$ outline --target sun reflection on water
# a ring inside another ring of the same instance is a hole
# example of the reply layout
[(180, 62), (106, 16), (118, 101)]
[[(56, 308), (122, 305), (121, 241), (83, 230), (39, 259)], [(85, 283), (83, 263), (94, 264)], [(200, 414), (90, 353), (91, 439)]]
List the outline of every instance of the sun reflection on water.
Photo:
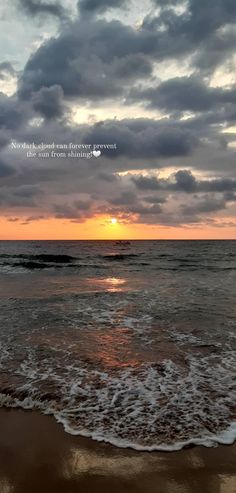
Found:
[(127, 287), (124, 286), (128, 283), (127, 282), (124, 278), (112, 277), (106, 277), (108, 278), (96, 279), (90, 279), (89, 278), (88, 283), (93, 285), (93, 287), (99, 287), (99, 289), (109, 292), (121, 292), (127, 290)]
[(94, 353), (94, 358), (101, 363), (106, 367), (110, 367), (118, 369), (120, 368), (133, 367), (140, 365), (140, 361), (137, 357), (134, 350), (133, 350), (128, 329), (124, 328), (116, 328), (108, 331), (104, 330), (98, 330), (93, 332), (93, 343), (96, 348), (96, 353)]

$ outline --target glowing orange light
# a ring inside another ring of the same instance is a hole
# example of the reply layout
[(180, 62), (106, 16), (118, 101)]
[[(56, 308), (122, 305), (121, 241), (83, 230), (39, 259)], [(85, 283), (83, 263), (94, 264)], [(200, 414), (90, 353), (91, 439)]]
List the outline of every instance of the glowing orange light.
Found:
[(116, 225), (114, 224), (118, 224), (116, 223), (118, 222), (116, 218), (111, 218), (111, 224)]

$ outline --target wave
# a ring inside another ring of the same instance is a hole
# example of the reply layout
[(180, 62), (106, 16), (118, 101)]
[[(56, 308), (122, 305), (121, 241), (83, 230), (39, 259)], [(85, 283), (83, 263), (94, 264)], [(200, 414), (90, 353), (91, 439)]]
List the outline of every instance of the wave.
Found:
[(137, 254), (111, 254), (107, 255), (103, 255), (102, 257), (104, 260), (115, 261), (122, 261), (130, 258), (139, 257), (139, 255)]
[(214, 447), (218, 445), (232, 445), (236, 439), (236, 421), (234, 421), (225, 429), (211, 434), (207, 433), (199, 437), (176, 441), (170, 444), (164, 443), (149, 445), (141, 445), (133, 440), (131, 439), (124, 439), (113, 436), (108, 437), (97, 431), (93, 432), (84, 428), (79, 430), (69, 424), (67, 419), (60, 412), (56, 412), (52, 407), (43, 401), (26, 397), (21, 400), (17, 398), (12, 397), (8, 394), (0, 393), (0, 407), (11, 408), (19, 408), (30, 411), (31, 410), (39, 411), (44, 414), (54, 416), (57, 422), (63, 426), (65, 432), (71, 435), (89, 438), (95, 441), (100, 442), (107, 443), (118, 448), (131, 449), (141, 452), (153, 452), (158, 451), (169, 452), (173, 452), (193, 446), (197, 446)]
[[(48, 270), (52, 271), (65, 270), (74, 271), (83, 269), (94, 270), (107, 270), (109, 267), (103, 264), (78, 264), (80, 263), (62, 264), (58, 263), (56, 264), (39, 262), (27, 261), (21, 262), (10, 262), (0, 263), (0, 272), (7, 274), (18, 274), (22, 273), (23, 274), (32, 271)], [(139, 264), (142, 265), (148, 265), (146, 264)]]
[(34, 254), (36, 255), (28, 254), (0, 254), (0, 259), (3, 258), (9, 259), (11, 258), (15, 259), (17, 258), (19, 259), (40, 261), (54, 263), (69, 263), (75, 260), (79, 260), (77, 259), (79, 258), (68, 255), (56, 254)]
[(179, 265), (175, 267), (162, 266), (164, 267), (158, 266), (153, 266), (153, 269), (160, 271), (182, 272), (186, 272), (207, 271), (215, 273), (219, 272), (230, 271), (235, 271), (236, 267), (220, 267), (216, 266), (198, 265), (188, 265), (182, 264), (184, 265)]
[(138, 369), (129, 369), (111, 374), (98, 368), (93, 370), (87, 366), (78, 367), (72, 364), (63, 370), (60, 364), (60, 374), (54, 374), (49, 360), (43, 362), (24, 361), (17, 373), (18, 378), (17, 387), (13, 384), (2, 386), (0, 396), (0, 406), (19, 407), (38, 410), (46, 414), (52, 414), (58, 422), (62, 423), (66, 432), (75, 435), (86, 436), (98, 441), (103, 441), (119, 447), (131, 448), (142, 451), (164, 450), (169, 451), (178, 450), (192, 444), (210, 447), (218, 443), (231, 444), (236, 438), (236, 423), (233, 419), (232, 407), (233, 397), (229, 392), (232, 374), (232, 358), (226, 357), (220, 365), (216, 355), (200, 360), (192, 358), (189, 369), (186, 374), (171, 361), (167, 360), (158, 365), (142, 366)]
[[(29, 254), (17, 254), (19, 255), (2, 254), (0, 257), (0, 265), (5, 272), (21, 272), (38, 270), (49, 269), (55, 269), (70, 268), (79, 269), (83, 268), (92, 269), (105, 269), (109, 266), (104, 262), (117, 261), (123, 261), (138, 257), (140, 256), (136, 254), (117, 254), (101, 255), (99, 254), (87, 259), (92, 261), (90, 262), (84, 262), (78, 257), (68, 255), (56, 254), (58, 255), (50, 254), (37, 254), (33, 255)], [(149, 265), (147, 262), (139, 262), (135, 265)]]
[(10, 272), (21, 272), (37, 270), (48, 269), (59, 269), (65, 267), (69, 267), (74, 266), (78, 268), (80, 264), (74, 264), (74, 261), (78, 261), (79, 259), (70, 255), (60, 254), (2, 254), (0, 257), (1, 262), (0, 265), (3, 269), (3, 271)]
[(9, 267), (16, 268), (20, 267), (21, 268), (28, 270), (34, 270), (47, 269), (51, 267), (54, 268), (61, 268), (64, 266), (60, 265), (53, 266), (50, 264), (41, 262), (27, 261), (23, 261), (25, 262), (20, 262), (6, 263), (2, 265), (8, 265)]

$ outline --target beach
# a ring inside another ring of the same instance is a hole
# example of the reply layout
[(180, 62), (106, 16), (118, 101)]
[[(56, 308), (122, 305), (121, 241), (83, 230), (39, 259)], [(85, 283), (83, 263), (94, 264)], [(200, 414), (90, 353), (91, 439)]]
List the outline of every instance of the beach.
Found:
[(105, 493), (235, 493), (236, 483), (235, 465), (236, 461), (236, 445), (224, 446), (219, 446), (215, 448), (193, 447), (176, 452), (136, 452), (130, 449), (120, 449), (107, 444), (97, 442), (84, 438), (65, 433), (62, 426), (56, 422), (53, 417), (42, 415), (36, 412), (11, 409), (1, 409), (0, 414), (0, 493), (96, 493), (100, 491)]

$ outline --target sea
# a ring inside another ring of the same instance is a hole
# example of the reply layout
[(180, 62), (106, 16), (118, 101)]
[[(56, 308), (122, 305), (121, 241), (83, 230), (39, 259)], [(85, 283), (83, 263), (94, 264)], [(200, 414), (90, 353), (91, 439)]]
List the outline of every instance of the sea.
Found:
[(197, 444), (208, 446), (233, 443), (236, 437), (236, 395), (235, 391), (236, 375), (236, 241), (4, 241), (0, 242), (0, 406), (37, 410), (43, 413), (53, 415), (68, 433), (89, 437), (121, 447), (129, 447), (142, 451), (170, 451)]

